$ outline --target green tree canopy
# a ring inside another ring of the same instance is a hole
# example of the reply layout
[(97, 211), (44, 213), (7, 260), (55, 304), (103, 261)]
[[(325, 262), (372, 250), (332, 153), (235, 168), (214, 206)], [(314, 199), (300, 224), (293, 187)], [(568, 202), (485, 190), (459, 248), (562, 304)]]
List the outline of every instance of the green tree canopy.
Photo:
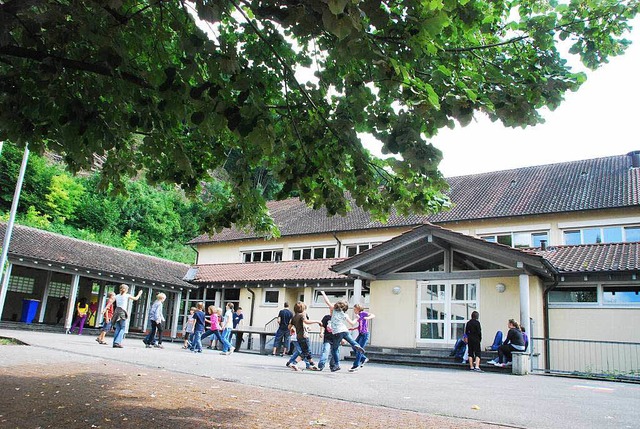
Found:
[[(623, 37), (639, 8), (636, 0), (549, 0), (395, 0), (195, 0), (191, 2), (172, 0), (8, 0), (0, 3), (0, 137), (41, 151), (48, 149), (63, 154), (72, 171), (90, 167), (94, 153), (106, 157), (103, 178), (121, 188), (122, 179), (144, 169), (149, 180), (173, 182), (194, 193), (234, 153), (234, 167), (225, 178), (229, 195), (225, 210), (207, 219), (211, 228), (237, 223), (268, 231), (273, 227), (265, 207), (264, 195), (255, 185), (255, 172), (266, 170), (282, 185), (282, 196), (294, 190), (309, 204), (326, 207), (330, 213), (345, 213), (351, 196), (354, 202), (382, 218), (393, 206), (402, 213), (440, 210), (447, 203), (441, 192), (446, 185), (437, 168), (441, 153), (427, 142), (441, 128), (467, 124), (478, 111), (507, 126), (526, 126), (542, 122), (539, 108), (559, 106), (566, 91), (575, 91), (586, 78), (568, 67), (565, 56), (576, 53), (590, 69), (623, 52), (628, 43)], [(362, 147), (359, 132), (371, 133), (383, 142), (385, 153), (401, 155), (402, 159), (376, 160)], [(313, 72), (315, 78), (305, 83), (295, 76), (305, 66)], [(566, 41), (568, 54), (558, 47)]]

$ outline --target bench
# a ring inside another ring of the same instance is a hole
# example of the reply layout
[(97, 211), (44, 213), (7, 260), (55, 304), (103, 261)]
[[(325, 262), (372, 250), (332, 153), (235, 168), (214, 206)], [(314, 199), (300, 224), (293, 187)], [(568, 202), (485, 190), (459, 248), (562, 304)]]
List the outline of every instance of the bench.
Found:
[(259, 351), (260, 354), (268, 354), (266, 349), (267, 337), (270, 336), (275, 336), (275, 331), (271, 330), (267, 331), (265, 328), (257, 327), (248, 326), (244, 327), (237, 327), (231, 331), (236, 334), (236, 342), (235, 346), (236, 350), (240, 350), (242, 344), (243, 338), (243, 334), (247, 333), (251, 335), (255, 334), (259, 336), (259, 342), (260, 346)]

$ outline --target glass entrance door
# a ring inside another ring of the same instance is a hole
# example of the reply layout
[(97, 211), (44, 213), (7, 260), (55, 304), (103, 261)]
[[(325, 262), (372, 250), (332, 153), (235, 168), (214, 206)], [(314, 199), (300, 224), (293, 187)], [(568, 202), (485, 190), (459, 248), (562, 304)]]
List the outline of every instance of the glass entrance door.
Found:
[(478, 309), (478, 299), (477, 295), (478, 285), (478, 280), (449, 280), (445, 281), (418, 281), (418, 319), (417, 342), (452, 343), (463, 336), (465, 324), (470, 318), (473, 311)]

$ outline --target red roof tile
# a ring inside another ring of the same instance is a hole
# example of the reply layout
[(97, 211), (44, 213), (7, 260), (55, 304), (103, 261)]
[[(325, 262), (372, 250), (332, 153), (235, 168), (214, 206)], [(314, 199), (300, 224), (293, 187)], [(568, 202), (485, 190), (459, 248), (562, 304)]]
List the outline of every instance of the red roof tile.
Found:
[(583, 272), (591, 272), (640, 271), (640, 243), (636, 242), (632, 243), (614, 243), (568, 246), (558, 246), (550, 247), (545, 251), (536, 250), (536, 253), (548, 260), (560, 273)]
[[(631, 161), (628, 154), (608, 157), (538, 166), (449, 178), (450, 190), (448, 194), (454, 206), (451, 210), (429, 216), (415, 215), (403, 217), (392, 212), (386, 224), (373, 221), (367, 212), (353, 204), (353, 210), (345, 216), (328, 217), (325, 209), (314, 210), (297, 198), (269, 202), (267, 206), (283, 237), (290, 236), (381, 228), (418, 226), (428, 221), (435, 224), (458, 221), (613, 208), (640, 206), (640, 168), (631, 168)], [(200, 244), (212, 242), (222, 242), (258, 238), (258, 234), (246, 233), (230, 227), (213, 236), (205, 234), (191, 240), (188, 244)]]
[(192, 283), (251, 283), (290, 282), (321, 281), (348, 281), (348, 277), (336, 273), (330, 270), (331, 266), (344, 259), (318, 259), (316, 260), (307, 260), (272, 262), (238, 263), (196, 265), (197, 272)]

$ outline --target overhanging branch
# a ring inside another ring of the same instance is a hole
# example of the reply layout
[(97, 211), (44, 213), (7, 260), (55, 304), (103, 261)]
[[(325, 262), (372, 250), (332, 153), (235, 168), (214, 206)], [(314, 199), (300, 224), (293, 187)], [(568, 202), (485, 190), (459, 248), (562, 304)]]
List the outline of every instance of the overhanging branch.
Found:
[(131, 73), (119, 71), (104, 65), (80, 61), (53, 55), (49, 53), (20, 47), (18, 46), (8, 45), (6, 46), (0, 46), (0, 57), (4, 56), (8, 56), (25, 59), (42, 63), (49, 60), (58, 65), (70, 69), (87, 72), (108, 77), (118, 78), (143, 88), (150, 89), (154, 87), (141, 77)]

